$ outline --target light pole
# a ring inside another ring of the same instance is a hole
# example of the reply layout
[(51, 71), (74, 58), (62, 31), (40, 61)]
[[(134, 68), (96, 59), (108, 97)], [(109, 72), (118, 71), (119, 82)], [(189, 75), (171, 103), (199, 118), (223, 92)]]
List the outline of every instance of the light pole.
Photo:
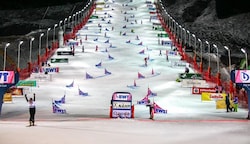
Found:
[(47, 29), (46, 42), (46, 48), (48, 48), (48, 41), (49, 31), (52, 29), (50, 28)]
[(55, 42), (55, 29), (58, 25), (59, 24), (54, 24), (53, 35), (53, 42)]
[(221, 85), (220, 80), (220, 75), (219, 62), (219, 58), (218, 47), (214, 44), (213, 43), (213, 47), (216, 48), (217, 52), (217, 85), (220, 86)]
[(4, 53), (4, 60), (3, 67), (3, 71), (5, 71), (6, 65), (6, 52), (7, 48), (10, 44), (11, 43), (7, 43), (5, 44)]
[(66, 28), (65, 27), (65, 26), (67, 19), (66, 17), (64, 20), (64, 33)]
[(200, 67), (200, 71), (203, 72), (203, 51), (202, 42), (198, 37), (198, 41), (200, 42), (200, 50), (201, 58)]
[(20, 48), (22, 43), (23, 45), (23, 41), (19, 41), (18, 48), (18, 57), (17, 70), (19, 73), (20, 69)]
[(71, 16), (68, 17), (68, 22), (67, 26), (70, 27), (71, 27), (71, 23), (70, 19), (71, 21)]
[(59, 22), (59, 27), (61, 27), (63, 22), (62, 20), (60, 21)]
[(228, 51), (228, 55), (229, 69), (230, 74), (231, 72), (231, 60), (230, 49), (226, 46), (223, 47)]
[(45, 33), (41, 33), (39, 37), (39, 57), (41, 53), (41, 39), (44, 34)]
[(182, 34), (182, 27), (183, 26), (179, 25), (180, 37), (180, 43), (182, 44), (183, 39)]
[(196, 37), (193, 33), (192, 36), (194, 39), (194, 46), (195, 50), (194, 51), (194, 55), (193, 59), (195, 64), (196, 64)]
[(247, 53), (245, 49), (241, 48), (241, 51), (245, 54), (246, 64), (246, 70), (248, 70), (248, 58)]
[(39, 37), (39, 45), (38, 58), (38, 65), (40, 65), (40, 61), (41, 47), (41, 39), (44, 34), (45, 33), (41, 33)]
[(208, 45), (208, 63), (209, 61), (208, 66), (208, 74), (210, 75), (208, 75), (210, 79), (211, 67), (211, 63), (210, 50), (210, 43), (207, 41), (204, 42)]
[(81, 20), (82, 16), (81, 14), (83, 13), (81, 11), (77, 12), (79, 13), (78, 17), (79, 15), (79, 23), (81, 23), (81, 22), (82, 18)]
[(219, 67), (219, 58), (218, 49), (217, 45), (213, 44), (213, 47), (216, 48), (217, 54), (217, 72), (219, 73), (220, 72)]
[(190, 42), (191, 44), (190, 38), (190, 34), (189, 30), (187, 30), (188, 36), (188, 44), (189, 48), (191, 45)]
[(75, 23), (76, 26), (78, 23), (78, 12), (76, 12)]
[(32, 42), (33, 42), (35, 38), (33, 36), (30, 40), (30, 48), (29, 61), (31, 64), (32, 60), (31, 58), (32, 54)]
[(32, 61), (31, 57), (32, 53), (32, 42), (33, 42), (35, 38), (33, 36), (30, 40), (30, 52), (29, 56), (28, 69), (30, 73), (31, 71), (31, 67)]
[(187, 42), (186, 39), (186, 32), (185, 28), (182, 28), (184, 32), (184, 44), (185, 46)]

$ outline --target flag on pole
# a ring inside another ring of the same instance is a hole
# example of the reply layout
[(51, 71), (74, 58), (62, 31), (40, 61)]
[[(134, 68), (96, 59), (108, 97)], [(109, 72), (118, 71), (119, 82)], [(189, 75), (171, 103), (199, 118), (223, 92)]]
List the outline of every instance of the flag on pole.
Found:
[(138, 79), (145, 78), (145, 76), (144, 76), (140, 73), (138, 71)]
[(68, 85), (65, 86), (68, 88), (70, 88), (74, 86), (74, 81), (72, 81), (72, 83)]
[(144, 49), (140, 51), (139, 54), (144, 54), (145, 50)]
[(145, 105), (149, 104), (149, 101), (148, 96), (145, 96), (142, 100), (136, 102), (138, 103), (136, 104)]
[(105, 75), (110, 75), (112, 73), (110, 72), (105, 68), (105, 73), (104, 71)]
[(78, 88), (79, 94), (81, 96), (88, 96), (88, 93), (86, 92), (84, 92)]
[(65, 96), (66, 98), (65, 94), (60, 100), (55, 100), (53, 101), (57, 104), (64, 104), (65, 102)]
[(105, 43), (109, 43), (109, 39), (104, 42)]
[(157, 96), (157, 93), (153, 93), (150, 89), (149, 87), (148, 89), (147, 97), (148, 95), (148, 97), (152, 97)]
[(137, 85), (135, 79), (134, 82), (134, 87), (138, 86)]
[(102, 66), (102, 62), (100, 62), (94, 66), (98, 67), (101, 67)]
[(154, 102), (154, 113), (156, 113), (167, 114), (167, 110), (162, 108)]
[(115, 58), (111, 56), (110, 55), (109, 53), (108, 58), (111, 60)]
[(53, 113), (64, 114), (66, 113), (66, 110), (61, 108), (60, 105), (56, 104), (53, 100), (52, 102), (52, 109)]
[(93, 76), (89, 75), (86, 71), (86, 79), (93, 79)]

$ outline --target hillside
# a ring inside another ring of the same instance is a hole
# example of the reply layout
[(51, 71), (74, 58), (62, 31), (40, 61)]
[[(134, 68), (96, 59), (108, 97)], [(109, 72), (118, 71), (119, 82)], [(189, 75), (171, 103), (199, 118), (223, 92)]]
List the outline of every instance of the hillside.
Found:
[[(231, 50), (232, 64), (236, 64), (238, 66), (242, 58), (245, 58), (244, 54), (239, 50), (242, 48), (246, 48), (249, 52), (250, 36), (250, 24), (249, 26), (250, 18), (250, 14), (249, 3), (245, 1), (241, 0), (237, 1), (227, 0), (162, 0), (166, 2), (165, 3), (166, 9), (173, 18), (181, 25), (199, 38), (203, 41), (208, 41), (211, 45), (216, 44), (219, 50), (220, 58), (223, 63), (221, 66), (228, 66), (228, 52), (224, 48), (224, 46), (228, 46)], [(212, 46), (212, 52), (217, 52)], [(203, 47), (207, 46), (204, 42)]]

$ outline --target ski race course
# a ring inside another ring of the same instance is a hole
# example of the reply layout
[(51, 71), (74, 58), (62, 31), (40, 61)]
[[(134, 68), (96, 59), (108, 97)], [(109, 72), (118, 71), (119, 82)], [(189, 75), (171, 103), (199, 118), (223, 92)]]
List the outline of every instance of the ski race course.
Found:
[[(77, 39), (69, 41), (57, 50), (74, 48), (74, 55), (54, 55), (47, 61), (52, 68), (58, 68), (58, 72), (50, 74), (48, 80), (37, 80), (37, 87), (24, 88), (24, 92), (30, 97), (36, 92), (36, 119), (37, 127), (27, 128), (29, 114), (27, 104), (24, 97), (14, 97), (12, 103), (4, 103), (2, 109), (0, 140), (5, 143), (32, 143), (28, 140), (35, 140), (37, 144), (57, 142), (64, 143), (110, 143), (115, 142), (124, 143), (142, 143), (146, 144), (157, 143), (196, 143), (200, 142), (207, 144), (212, 142), (217, 143), (229, 138), (229, 143), (241, 142), (245, 144), (249, 143), (248, 135), (250, 127), (248, 120), (239, 120), (246, 115), (247, 111), (241, 108), (237, 113), (226, 113), (224, 109), (217, 109), (214, 101), (205, 102), (201, 101), (201, 96), (193, 94), (190, 87), (184, 87), (181, 82), (175, 82), (180, 73), (184, 73), (186, 64), (174, 49), (168, 37), (157, 37), (161, 34), (167, 33), (160, 29), (160, 22), (157, 16), (154, 4), (149, 1), (141, 0), (122, 1), (124, 0), (106, 1), (98, 0), (95, 10), (85, 26), (77, 32)], [(117, 119), (110, 118), (111, 97), (114, 92), (129, 92), (132, 96), (132, 104), (134, 108), (134, 118), (125, 119), (122, 115)], [(158, 110), (154, 115), (154, 120), (149, 119), (149, 108), (141, 100), (147, 98), (157, 106)], [(66, 60), (55, 63), (55, 59)], [(16, 140), (10, 137), (20, 135)], [(33, 80), (32, 76), (26, 80)], [(230, 136), (237, 136), (237, 140)], [(195, 72), (190, 68), (190, 73)], [(52, 103), (56, 106), (54, 110)]]

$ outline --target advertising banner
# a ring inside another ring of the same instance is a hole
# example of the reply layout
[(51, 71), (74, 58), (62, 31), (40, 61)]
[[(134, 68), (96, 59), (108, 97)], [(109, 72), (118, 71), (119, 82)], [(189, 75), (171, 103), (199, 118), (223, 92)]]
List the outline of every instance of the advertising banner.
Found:
[(37, 80), (51, 81), (52, 81), (52, 75), (51, 74), (37, 73), (33, 73), (30, 75), (30, 79)]
[(114, 92), (112, 96), (111, 103), (111, 110), (112, 114), (110, 116), (113, 118), (118, 118), (116, 117), (123, 118), (131, 118), (132, 116), (132, 95), (128, 92)]
[(226, 93), (211, 93), (203, 92), (201, 95), (201, 100), (204, 101), (216, 101), (220, 100), (225, 101)]
[(114, 93), (112, 97), (112, 100), (128, 101), (131, 101), (132, 99), (132, 95), (129, 93), (122, 93), (116, 92), (118, 93)]
[(226, 109), (226, 105), (224, 100), (220, 100), (216, 101), (216, 109)]
[(36, 87), (36, 81), (34, 80), (21, 80), (15, 85), (18, 86), (24, 87), (22, 86), (27, 87), (25, 86), (32, 87)]
[(119, 110), (113, 109), (112, 112), (112, 117), (117, 118), (117, 117), (124, 118), (131, 118), (131, 114), (132, 116), (131, 111), (132, 110)]
[(235, 83), (250, 83), (250, 70), (235, 70)]
[(208, 87), (210, 86), (205, 82), (207, 81), (203, 80), (199, 80), (193, 79), (194, 80), (190, 79), (183, 79), (181, 82), (181, 86), (184, 87), (191, 87), (189, 88), (194, 87), (204, 86), (205, 88), (205, 86)]
[(161, 23), (159, 23), (153, 22), (153, 25), (156, 26), (161, 26)]
[(186, 67), (187, 63), (182, 61), (171, 61), (171, 67), (182, 67), (182, 68)]
[(40, 67), (40, 72), (43, 73), (47, 72), (48, 73), (58, 73), (59, 71), (59, 67), (42, 67), (41, 69)]
[(14, 83), (14, 79), (15, 75), (14, 71), (0, 71), (0, 84), (10, 84)]
[(168, 34), (164, 33), (159, 33), (161, 34), (157, 34), (157, 37), (169, 37)]
[(184, 79), (197, 79), (202, 80), (203, 79), (201, 74), (197, 73), (180, 73), (179, 76), (179, 78)]
[(198, 87), (192, 87), (192, 94), (200, 94), (204, 92), (211, 93), (215, 93), (216, 91), (216, 89), (214, 88)]
[(6, 103), (12, 102), (12, 94), (10, 93), (5, 93), (4, 95), (3, 102), (5, 103), (8, 102)]
[(51, 58), (51, 63), (68, 63), (69, 62), (68, 58)]

